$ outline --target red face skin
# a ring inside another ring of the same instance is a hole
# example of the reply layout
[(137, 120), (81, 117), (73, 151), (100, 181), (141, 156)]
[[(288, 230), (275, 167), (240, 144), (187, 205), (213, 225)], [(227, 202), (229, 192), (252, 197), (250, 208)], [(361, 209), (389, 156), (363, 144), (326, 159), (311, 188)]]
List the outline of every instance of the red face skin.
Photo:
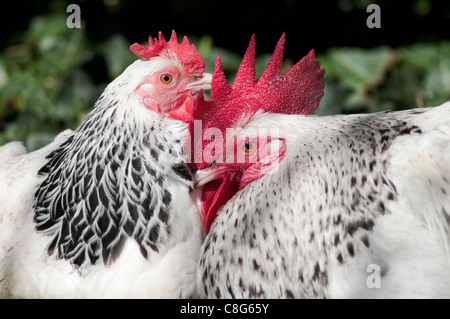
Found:
[(150, 110), (167, 116), (173, 119), (187, 122), (191, 117), (195, 97), (200, 90), (207, 90), (211, 89), (211, 83), (212, 75), (205, 73), (205, 66), (203, 58), (198, 52), (193, 44), (190, 44), (186, 36), (182, 42), (178, 44), (177, 35), (173, 30), (169, 41), (166, 41), (161, 31), (156, 38), (149, 37), (149, 47), (136, 43), (130, 46), (130, 50), (143, 59), (149, 61), (157, 57), (162, 57), (167, 58), (165, 67), (145, 78), (143, 83), (136, 90), (136, 92), (142, 100), (144, 106)]
[(188, 74), (176, 66), (169, 66), (147, 77), (142, 84), (138, 87), (137, 92), (141, 98), (145, 107), (160, 114), (167, 114), (170, 118), (186, 122), (191, 118), (195, 97), (201, 89), (205, 90), (210, 89), (211, 75), (207, 73), (196, 72)]
[[(216, 163), (211, 166), (198, 171), (196, 177), (196, 188), (204, 185), (201, 200), (206, 230), (208, 232), (219, 210), (226, 202), (232, 198), (235, 193), (244, 188), (253, 181), (273, 171), (285, 156), (286, 146), (284, 139), (265, 137), (251, 137), (245, 140), (234, 141), (234, 145), (228, 148), (234, 150), (234, 161), (230, 163), (225, 162), (226, 156), (220, 151), (216, 159), (223, 159), (223, 163)], [(267, 151), (268, 145), (274, 141), (278, 142), (274, 150)]]

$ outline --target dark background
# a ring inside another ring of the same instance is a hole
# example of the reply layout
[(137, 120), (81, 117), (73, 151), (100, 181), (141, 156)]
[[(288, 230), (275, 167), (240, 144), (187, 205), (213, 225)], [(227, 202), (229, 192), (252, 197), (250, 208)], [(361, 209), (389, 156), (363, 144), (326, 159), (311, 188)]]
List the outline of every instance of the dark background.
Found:
[[(258, 41), (258, 49), (262, 52), (270, 52), (283, 31), (287, 33), (286, 56), (296, 59), (312, 48), (319, 52), (338, 46), (355, 46), (367, 48), (383, 45), (394, 47), (419, 42), (433, 41), (450, 38), (450, 3), (446, 1), (420, 0), (412, 1), (354, 1), (350, 0), (330, 1), (306, 1), (286, 0), (266, 2), (262, 1), (253, 2), (240, 0), (214, 1), (199, 0), (121, 1), (114, 0), (100, 1), (54, 1), (12, 1), (2, 9), (1, 30), (1, 49), (20, 40), (16, 35), (25, 30), (31, 18), (37, 15), (49, 12), (65, 12), (68, 4), (73, 3), (79, 4), (81, 8), (81, 17), (86, 23), (86, 30), (89, 40), (101, 42), (113, 33), (122, 33), (131, 43), (145, 40), (150, 34), (154, 36), (159, 30), (169, 35), (173, 28), (180, 34), (211, 35), (214, 39), (214, 44), (237, 52), (244, 52), (251, 34), (256, 33)], [(369, 15), (365, 10), (370, 3), (377, 3), (381, 9), (382, 29), (370, 29), (366, 27), (366, 20)]]

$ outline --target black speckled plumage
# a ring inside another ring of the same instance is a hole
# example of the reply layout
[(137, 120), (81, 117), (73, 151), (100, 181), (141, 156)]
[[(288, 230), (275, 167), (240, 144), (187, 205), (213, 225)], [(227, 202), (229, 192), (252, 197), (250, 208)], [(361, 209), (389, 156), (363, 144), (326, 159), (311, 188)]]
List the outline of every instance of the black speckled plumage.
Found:
[(119, 121), (113, 107), (117, 104), (113, 99), (104, 109), (103, 105), (108, 99), (101, 99), (96, 108), (79, 127), (73, 136), (48, 156), (48, 163), (38, 172), (46, 178), (36, 192), (35, 213), (36, 229), (54, 237), (48, 248), (49, 254), (57, 253), (58, 257), (70, 260), (75, 266), (82, 267), (87, 264), (93, 265), (99, 262), (109, 265), (120, 252), (126, 238), (133, 238), (139, 245), (142, 255), (147, 257), (150, 250), (158, 252), (160, 246), (167, 244), (171, 231), (170, 224), (173, 207), (173, 195), (169, 189), (169, 176), (188, 188), (192, 188), (192, 180), (189, 169), (184, 161), (183, 146), (181, 142), (184, 132), (180, 125), (178, 134), (168, 134), (159, 124), (161, 120), (157, 117), (145, 126), (135, 123), (131, 112), (125, 112)]
[[(204, 242), (200, 264), (200, 293), (207, 298), (247, 298), (430, 297), (449, 297), (450, 277), (448, 253), (450, 222), (450, 182), (450, 103), (440, 107), (389, 113), (324, 117), (265, 114), (256, 115), (242, 130), (260, 128), (277, 128), (277, 138), (286, 139), (286, 156), (274, 171), (250, 183), (222, 207)], [(369, 265), (380, 266), (381, 287), (371, 289), (367, 283), (370, 274), (367, 270)]]

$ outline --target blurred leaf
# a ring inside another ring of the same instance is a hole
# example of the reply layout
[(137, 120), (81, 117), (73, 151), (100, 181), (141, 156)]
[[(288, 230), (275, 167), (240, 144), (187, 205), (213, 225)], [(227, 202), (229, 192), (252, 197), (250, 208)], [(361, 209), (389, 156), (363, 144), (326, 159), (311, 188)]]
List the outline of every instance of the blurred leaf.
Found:
[(41, 146), (58, 132), (67, 128), (76, 126), (81, 118), (80, 114), (85, 114), (87, 109), (93, 107), (94, 95), (98, 94), (98, 90), (90, 78), (80, 67), (85, 63), (93, 58), (94, 54), (87, 40), (83, 29), (69, 29), (66, 25), (66, 16), (62, 14), (52, 14), (33, 18), (24, 37), (25, 42), (9, 47), (0, 57), (0, 75), (3, 70), (5, 80), (0, 87), (0, 129), (4, 129), (0, 134), (0, 141), (23, 140), (31, 150)]
[(265, 54), (260, 54), (255, 57), (255, 68), (256, 78), (259, 78), (266, 67), (272, 56), (272, 53), (267, 53)]
[(64, 127), (74, 129), (79, 122), (83, 119), (87, 112), (91, 110), (96, 100), (101, 93), (102, 88), (96, 88), (92, 81), (86, 73), (86, 72), (80, 69), (75, 69), (68, 78), (57, 104), (53, 109), (52, 119), (64, 124)]
[(3, 58), (0, 58), (0, 88), (4, 86), (6, 84), (8, 80), (8, 76), (6, 66), (6, 64)]
[(73, 68), (81, 65), (89, 60), (93, 57), (93, 53), (87, 43), (83, 29), (69, 29), (71, 33), (68, 33), (63, 37), (54, 42), (51, 48), (41, 49), (39, 52), (42, 58), (38, 61), (37, 68), (43, 72), (59, 73), (61, 72), (65, 73)]
[(207, 58), (211, 66), (212, 64), (212, 73), (214, 70), (214, 66), (217, 55), (220, 55), (223, 70), (228, 74), (234, 74), (236, 73), (242, 59), (242, 55), (236, 53), (226, 49), (218, 47), (212, 47), (209, 56), (205, 57), (205, 64)]
[(413, 71), (411, 65), (407, 63), (402, 62), (392, 70), (388, 76), (383, 86), (380, 86), (373, 96), (373, 98), (379, 105), (383, 105), (383, 109), (388, 109), (395, 110), (409, 108), (417, 106), (416, 98), (422, 86), (422, 77), (420, 73)]
[(115, 34), (112, 36), (102, 44), (102, 54), (104, 57), (107, 65), (109, 78), (112, 80), (122, 73), (127, 67), (137, 59), (136, 55), (132, 53), (129, 49), (130, 45), (127, 40), (123, 35)]
[(48, 14), (46, 15), (38, 16), (32, 19), (29, 26), (28, 30), (26, 34), (26, 38), (25, 42), (30, 43), (38, 44), (42, 47), (40, 48), (45, 50), (55, 44), (61, 36), (69, 32), (71, 29), (68, 28), (66, 24), (66, 15), (62, 14)]
[(314, 110), (313, 110), (312, 114), (317, 115), (330, 115), (343, 113), (345, 110), (345, 101), (348, 94), (349, 90), (345, 90), (341, 88), (337, 84), (330, 81), (325, 81), (324, 95), (321, 100), (319, 106)]
[(334, 77), (343, 85), (352, 90), (352, 92), (346, 100), (350, 109), (355, 106), (363, 104), (368, 92), (379, 84), (382, 80), (386, 72), (390, 67), (392, 59), (392, 50), (385, 47), (381, 47), (375, 49), (367, 50), (356, 48), (347, 48), (331, 49), (323, 65), (326, 71), (327, 77)]
[(28, 150), (35, 150), (43, 147), (53, 141), (53, 140), (55, 136), (56, 132), (49, 132), (49, 133), (38, 131), (36, 132), (30, 132), (27, 137), (25, 141), (25, 145)]
[[(199, 53), (203, 56), (210, 56), (210, 53), (213, 46), (213, 40), (212, 36), (208, 35), (203, 35), (198, 41), (198, 43), (196, 47)], [(189, 39), (193, 37), (196, 38), (193, 36), (191, 37), (189, 37)]]
[(422, 71), (425, 71), (432, 65), (436, 62), (437, 55), (436, 44), (427, 44), (419, 43), (410, 46), (404, 47), (399, 49), (403, 62)]
[(438, 46), (437, 52), (437, 56), (434, 62), (430, 67), (425, 77), (423, 90), (424, 92), (424, 99), (427, 104), (434, 105), (441, 103), (443, 99), (450, 99), (450, 44), (442, 44)]

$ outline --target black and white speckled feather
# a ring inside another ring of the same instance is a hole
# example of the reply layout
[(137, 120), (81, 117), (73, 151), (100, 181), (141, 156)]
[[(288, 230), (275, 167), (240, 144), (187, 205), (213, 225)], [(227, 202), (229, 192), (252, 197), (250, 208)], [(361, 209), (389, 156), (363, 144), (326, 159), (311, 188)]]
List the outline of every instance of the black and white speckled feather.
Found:
[[(199, 274), (200, 294), (212, 298), (257, 298), (418, 297), (450, 297), (450, 103), (438, 107), (390, 113), (323, 117), (270, 114), (257, 114), (244, 129), (259, 128), (277, 128), (287, 145), (286, 156), (274, 171), (252, 182), (236, 194), (219, 212), (203, 245)], [(380, 287), (371, 287), (367, 283), (372, 273), (370, 264), (380, 268)]]
[(138, 243), (143, 256), (147, 257), (151, 250), (158, 252), (160, 246), (165, 246), (168, 242), (171, 231), (172, 213), (175, 204), (173, 200), (174, 194), (170, 187), (170, 183), (178, 183), (184, 186), (188, 192), (192, 185), (192, 179), (184, 158), (182, 143), (185, 134), (183, 125), (167, 119), (172, 128), (164, 127), (164, 122), (157, 118), (138, 123), (131, 111), (125, 112), (118, 119), (113, 107), (117, 102), (112, 100), (103, 111), (103, 105), (97, 106), (95, 112), (82, 124), (73, 137), (50, 155), (48, 164), (40, 170), (40, 174), (48, 176), (36, 192), (35, 218), (37, 230), (46, 232), (54, 238), (49, 247), (49, 253), (57, 252), (59, 257), (67, 259), (81, 268), (84, 264), (93, 265), (100, 261), (107, 265), (119, 254), (124, 242), (128, 238), (134, 238)]

